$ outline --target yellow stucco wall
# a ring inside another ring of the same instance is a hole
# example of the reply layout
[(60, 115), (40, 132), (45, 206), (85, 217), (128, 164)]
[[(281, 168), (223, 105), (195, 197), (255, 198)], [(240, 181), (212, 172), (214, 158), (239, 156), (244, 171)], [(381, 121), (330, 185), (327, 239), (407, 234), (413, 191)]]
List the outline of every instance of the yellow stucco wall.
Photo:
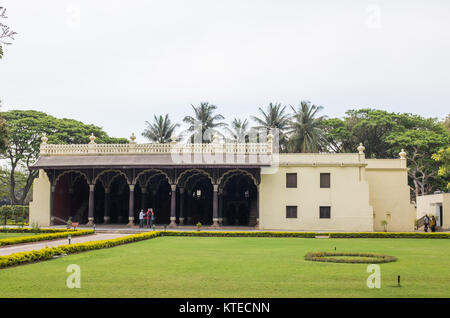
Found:
[(387, 160), (375, 159), (367, 159), (366, 177), (369, 184), (370, 196), (370, 202), (374, 211), (374, 231), (383, 231), (384, 229), (380, 222), (387, 219), (388, 223), (387, 230), (392, 232), (399, 231), (414, 231), (414, 220), (416, 216), (414, 205), (410, 201), (410, 190), (408, 184), (407, 169), (401, 165), (400, 159), (391, 159)]
[(50, 226), (50, 193), (51, 191), (50, 182), (46, 174), (43, 170), (39, 170), (39, 177), (34, 180), (33, 187), (33, 198), (29, 206), (30, 224), (37, 221), (40, 226)]
[[(266, 174), (264, 168), (262, 171), (260, 189), (260, 229), (314, 231), (373, 231), (372, 208), (369, 203), (369, 185), (363, 178), (357, 154), (346, 154), (342, 156), (335, 154), (322, 155), (306, 154), (280, 154), (280, 166), (277, 172), (272, 174)], [(320, 173), (331, 173), (331, 188), (320, 188)], [(288, 173), (297, 173), (297, 188), (286, 188), (286, 175)], [(319, 206), (331, 206), (331, 219), (320, 219)], [(286, 205), (296, 205), (298, 210), (297, 218), (286, 218)], [(342, 162), (350, 166), (341, 166)], [(316, 166), (311, 165), (315, 162)]]

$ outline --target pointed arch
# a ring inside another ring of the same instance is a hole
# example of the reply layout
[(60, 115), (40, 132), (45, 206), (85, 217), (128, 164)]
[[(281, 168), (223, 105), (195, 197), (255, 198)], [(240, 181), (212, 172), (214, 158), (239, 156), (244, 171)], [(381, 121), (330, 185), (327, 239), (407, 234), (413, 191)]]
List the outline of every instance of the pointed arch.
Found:
[(85, 180), (88, 185), (90, 184), (90, 182), (89, 177), (85, 173), (78, 170), (67, 170), (57, 175), (53, 182), (53, 185), (56, 186), (60, 178), (67, 174), (74, 173), (75, 173), (79, 176), (82, 176)]
[(258, 186), (259, 183), (258, 182), (254, 175), (247, 171), (246, 170), (237, 168), (237, 169), (228, 170), (228, 171), (222, 174), (218, 181), (219, 186), (223, 188), (228, 180), (230, 179), (230, 177), (235, 175), (242, 174), (248, 176), (253, 182), (255, 186)]
[(95, 178), (94, 177), (93, 184), (96, 184), (99, 179), (101, 180), (102, 184), (106, 187), (103, 180), (100, 179), (101, 176), (107, 173), (112, 172), (116, 172), (117, 174), (111, 177), (111, 179), (107, 181), (107, 186), (110, 187), (115, 178), (116, 178), (120, 175), (124, 176), (124, 177), (128, 184), (131, 184), (131, 182), (127, 174), (124, 172), (118, 169), (109, 169), (101, 171)]
[[(210, 179), (211, 183), (211, 184), (215, 184), (215, 181), (211, 174), (206, 171), (202, 169), (194, 168), (190, 169), (188, 169), (182, 172), (175, 181), (176, 181), (176, 184), (179, 184), (180, 182), (185, 176), (186, 175), (193, 172), (198, 174), (202, 174), (206, 176)], [(188, 176), (186, 178), (190, 176), (188, 175)]]
[(137, 174), (133, 181), (133, 184), (136, 184), (141, 176), (144, 175), (149, 172), (158, 172), (149, 178), (145, 184), (148, 185), (149, 181), (154, 177), (158, 175), (164, 175), (169, 183), (170, 185), (172, 181), (172, 180), (168, 174), (164, 171), (160, 169), (154, 168), (149, 168), (151, 169), (146, 169), (142, 171)]

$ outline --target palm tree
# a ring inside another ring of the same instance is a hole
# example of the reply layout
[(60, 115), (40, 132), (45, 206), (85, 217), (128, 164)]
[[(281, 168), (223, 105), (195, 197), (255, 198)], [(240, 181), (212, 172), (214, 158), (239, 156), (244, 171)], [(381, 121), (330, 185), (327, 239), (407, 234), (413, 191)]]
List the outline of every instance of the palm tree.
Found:
[(264, 129), (268, 131), (271, 129), (278, 129), (279, 136), (279, 140), (281, 151), (286, 151), (286, 145), (287, 141), (286, 130), (289, 128), (291, 116), (285, 112), (287, 107), (280, 104), (276, 104), (270, 103), (267, 108), (266, 113), (260, 106), (258, 109), (262, 116), (261, 118), (254, 116), (250, 116), (258, 125), (254, 128), (259, 129)]
[(249, 124), (247, 119), (242, 120), (240, 119), (234, 118), (232, 122), (231, 123), (231, 129), (227, 127), (225, 128), (229, 135), (231, 140), (234, 142), (248, 142), (249, 138), (248, 133), (249, 135), (248, 127), (249, 129)]
[(166, 143), (170, 142), (172, 135), (174, 131), (180, 124), (172, 124), (167, 113), (164, 118), (161, 114), (158, 118), (158, 116), (154, 115), (153, 123), (146, 121), (147, 127), (141, 135), (153, 142), (160, 143)]
[(298, 111), (291, 106), (294, 113), (292, 122), (290, 126), (291, 130), (289, 132), (290, 135), (288, 148), (292, 152), (319, 152), (322, 148), (324, 137), (324, 130), (322, 122), (327, 116), (315, 117), (323, 108), (322, 106), (311, 105), (311, 103), (306, 101), (302, 101)]
[(186, 130), (191, 133), (191, 142), (195, 141), (194, 140), (194, 134), (198, 132), (195, 131), (197, 125), (201, 125), (202, 141), (209, 141), (211, 136), (204, 136), (206, 130), (215, 134), (222, 135), (216, 128), (222, 127), (226, 127), (228, 125), (221, 121), (225, 119), (221, 114), (214, 114), (217, 108), (215, 105), (210, 104), (207, 102), (203, 102), (197, 107), (191, 105), (194, 111), (194, 117), (190, 116), (185, 116), (183, 121), (191, 126)]

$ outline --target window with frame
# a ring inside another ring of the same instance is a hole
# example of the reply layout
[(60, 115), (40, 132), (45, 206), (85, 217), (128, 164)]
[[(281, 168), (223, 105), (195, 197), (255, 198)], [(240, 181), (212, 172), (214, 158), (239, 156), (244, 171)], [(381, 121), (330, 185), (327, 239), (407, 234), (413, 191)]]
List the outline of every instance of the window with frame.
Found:
[(320, 173), (320, 188), (330, 188), (330, 173)]
[(286, 173), (286, 188), (297, 188), (297, 173)]
[(297, 206), (286, 206), (286, 218), (297, 218)]
[(326, 218), (331, 218), (331, 207), (329, 206), (321, 206), (320, 209), (320, 217), (321, 219)]

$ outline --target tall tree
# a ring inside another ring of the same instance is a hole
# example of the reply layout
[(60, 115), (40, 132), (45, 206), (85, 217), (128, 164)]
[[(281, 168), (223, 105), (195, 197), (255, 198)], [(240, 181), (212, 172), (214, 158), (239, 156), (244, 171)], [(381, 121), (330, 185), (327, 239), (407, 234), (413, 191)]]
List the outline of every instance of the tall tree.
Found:
[[(10, 40), (14, 40), (14, 37), (17, 33), (13, 31), (6, 25), (1, 22), (0, 23), (0, 60), (3, 56), (3, 46), (5, 45), (9, 45), (11, 44)], [(2, 7), (0, 7), (0, 21), (7, 18), (6, 13), (6, 8)]]
[[(6, 125), (6, 121), (0, 113), (0, 153), (4, 152), (6, 150), (8, 142), (8, 131)], [(2, 101), (0, 99), (0, 110), (2, 106)]]
[(265, 112), (260, 106), (258, 110), (262, 117), (252, 116), (250, 117), (258, 124), (254, 127), (257, 129), (265, 129), (267, 132), (272, 129), (277, 129), (279, 136), (280, 152), (286, 152), (287, 148), (287, 137), (286, 133), (289, 127), (290, 123), (291, 117), (286, 111), (286, 107), (278, 103), (269, 103)]
[(300, 152), (307, 153), (320, 151), (323, 147), (324, 143), (324, 130), (322, 121), (324, 120), (325, 116), (317, 117), (317, 113), (321, 111), (324, 108), (321, 106), (317, 106), (306, 101), (302, 101), (298, 110), (291, 106), (294, 113), (290, 126), (290, 133), (288, 149), (292, 152)]
[[(13, 110), (1, 113), (6, 121), (6, 125), (9, 132), (9, 138), (7, 147), (0, 157), (0, 159), (6, 159), (8, 163), (10, 182), (10, 196), (12, 204), (23, 204), (26, 198), (34, 180), (37, 177), (38, 171), (29, 169), (38, 157), (42, 133), (46, 133), (48, 137), (48, 142), (57, 144), (88, 143), (91, 132), (97, 137), (96, 141), (100, 143), (125, 143), (129, 140), (121, 138), (111, 138), (99, 127), (92, 125), (87, 125), (72, 119), (58, 119), (54, 117), (38, 111), (32, 111)], [(16, 171), (26, 175), (26, 180), (23, 187), (18, 188), (17, 177)]]
[(201, 126), (201, 130), (202, 140), (207, 142), (211, 140), (212, 136), (206, 136), (205, 133), (207, 131), (215, 134), (222, 135), (218, 128), (227, 126), (228, 125), (222, 121), (226, 118), (220, 114), (215, 114), (218, 107), (207, 102), (203, 102), (198, 106), (191, 105), (194, 112), (194, 116), (185, 116), (183, 120), (186, 123), (190, 125), (187, 130), (191, 135), (191, 142), (195, 141), (194, 140), (194, 133), (200, 133), (195, 131), (196, 125)]
[(160, 143), (166, 143), (170, 142), (172, 136), (174, 131), (179, 125), (177, 124), (172, 124), (167, 113), (164, 117), (161, 115), (158, 116), (154, 115), (153, 122), (151, 123), (147, 121), (145, 122), (147, 127), (141, 135), (153, 142)]
[(419, 195), (427, 194), (442, 187), (443, 179), (437, 175), (438, 164), (430, 157), (442, 147), (448, 146), (449, 138), (449, 133), (445, 130), (444, 125), (435, 118), (424, 118), (418, 115), (397, 113), (392, 113), (382, 110), (365, 108), (357, 110), (348, 110), (344, 119), (329, 119), (324, 121), (328, 149), (338, 152), (354, 152), (360, 142), (364, 144), (367, 158), (397, 158), (401, 149), (406, 149), (409, 171), (408, 175), (413, 198)]
[(225, 128), (230, 138), (229, 139), (234, 142), (248, 142), (249, 140), (249, 123), (247, 119), (241, 120), (243, 119), (240, 119), (234, 118), (232, 122), (231, 123), (231, 127), (232, 128), (228, 127)]

